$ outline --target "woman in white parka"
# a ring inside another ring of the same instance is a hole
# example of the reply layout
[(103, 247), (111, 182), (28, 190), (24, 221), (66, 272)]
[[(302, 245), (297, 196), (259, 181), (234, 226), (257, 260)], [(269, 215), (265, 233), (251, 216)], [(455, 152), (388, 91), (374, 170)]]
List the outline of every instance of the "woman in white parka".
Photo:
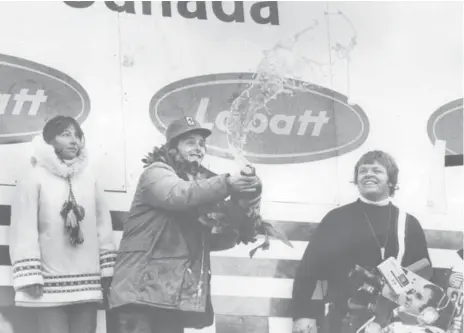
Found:
[(57, 116), (47, 122), (43, 130), (43, 135), (35, 137), (33, 145), (32, 167), (18, 182), (16, 199), (12, 206), (10, 242), (10, 255), (13, 268), (13, 285), (16, 292), (15, 299), (16, 306), (33, 307), (38, 317), (37, 333), (94, 333), (96, 328), (97, 308), (109, 286), (116, 255), (116, 246), (113, 241), (110, 213), (103, 201), (102, 192), (98, 185), (96, 177), (88, 164), (84, 135), (79, 123), (71, 117)]

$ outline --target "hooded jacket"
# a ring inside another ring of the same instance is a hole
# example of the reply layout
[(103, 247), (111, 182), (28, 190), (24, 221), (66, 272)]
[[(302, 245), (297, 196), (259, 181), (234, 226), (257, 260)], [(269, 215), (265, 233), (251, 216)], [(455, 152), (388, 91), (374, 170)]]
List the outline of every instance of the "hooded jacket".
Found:
[[(116, 253), (116, 246), (113, 239), (110, 213), (103, 199), (103, 191), (99, 186), (95, 175), (88, 166), (87, 154), (84, 147), (76, 160), (65, 163), (59, 159), (52, 146), (45, 143), (42, 137), (38, 135), (33, 142), (34, 153), (31, 160), (32, 166), (18, 183), (16, 197), (12, 205), (10, 233), (10, 256), (13, 267), (13, 285), (16, 292), (15, 301), (17, 306), (38, 307), (58, 306), (83, 302), (97, 302), (102, 301), (101, 278), (112, 276)], [(65, 223), (60, 211), (69, 194), (68, 176), (70, 179), (74, 195), (77, 203), (85, 209), (85, 216), (80, 225), (84, 241), (81, 245), (72, 245), (65, 230)], [(36, 299), (32, 298), (20, 289), (33, 284), (43, 285), (43, 296)]]
[[(211, 228), (200, 222), (199, 218), (207, 211), (209, 206), (223, 203), (229, 193), (225, 175), (199, 174), (195, 180), (182, 179), (169, 164), (158, 161), (146, 167), (139, 180), (128, 218), (124, 225), (124, 230), (115, 267), (115, 272), (109, 298), (110, 309), (129, 304), (139, 304), (159, 308), (178, 310), (185, 327), (201, 328), (212, 324), (213, 318), (210, 296), (210, 251), (214, 242)], [(219, 250), (235, 246), (237, 239), (232, 233), (227, 245)]]

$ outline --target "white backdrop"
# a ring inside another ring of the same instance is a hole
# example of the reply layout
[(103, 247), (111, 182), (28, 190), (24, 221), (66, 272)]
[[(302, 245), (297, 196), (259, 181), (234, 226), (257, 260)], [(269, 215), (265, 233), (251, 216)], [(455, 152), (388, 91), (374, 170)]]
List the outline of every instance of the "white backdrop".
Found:
[[(166, 85), (188, 77), (217, 73), (254, 71), (263, 56), (263, 51), (271, 49), (276, 43), (311, 25), (316, 18), (320, 25), (309, 34), (302, 37), (295, 46), (294, 52), (309, 59), (327, 63), (331, 57), (337, 63), (327, 69), (332, 73), (332, 79), (301, 67), (301, 77), (347, 95), (350, 88), (350, 99), (361, 107), (369, 118), (370, 130), (366, 142), (359, 148), (335, 158), (298, 164), (256, 165), (265, 182), (265, 202), (319, 205), (326, 207), (347, 202), (357, 195), (351, 181), (354, 164), (363, 153), (372, 149), (381, 149), (393, 154), (400, 167), (400, 188), (396, 200), (419, 215), (429, 213), (427, 205), (433, 148), (427, 134), (427, 122), (432, 113), (441, 106), (462, 96), (462, 3), (367, 2), (282, 2), (278, 3), (279, 25), (259, 25), (251, 19), (249, 12), (252, 3), (245, 2), (245, 23), (225, 23), (215, 18), (210, 3), (206, 4), (208, 20), (186, 19), (180, 16), (172, 1), (172, 17), (162, 17), (160, 3), (152, 2), (152, 15), (143, 15), (141, 2), (135, 2), (135, 14), (119, 13), (109, 10), (103, 2), (97, 2), (87, 8), (77, 9), (60, 2), (28, 2), (25, 11), (25, 3), (1, 2), (0, 7), (0, 28), (3, 32), (0, 52), (34, 61), (65, 73), (81, 84), (90, 96), (91, 111), (83, 126), (91, 151), (100, 164), (102, 179), (107, 190), (127, 192), (123, 200), (127, 206), (142, 168), (140, 160), (153, 146), (164, 142), (163, 137), (150, 120), (149, 103), (154, 94)], [(13, 184), (21, 169), (19, 165), (26, 162), (28, 144), (0, 145), (0, 160), (15, 163), (0, 163), (0, 184)], [(446, 168), (446, 215), (462, 216), (464, 184), (462, 167)], [(357, 33), (357, 43), (350, 55), (350, 79), (348, 88), (346, 64), (327, 48), (338, 43), (345, 45), (353, 35), (351, 27), (337, 11), (342, 12), (351, 22)], [(229, 171), (237, 166), (235, 162), (208, 155), (205, 163), (217, 172)], [(232, 3), (224, 3), (225, 11), (231, 11)]]

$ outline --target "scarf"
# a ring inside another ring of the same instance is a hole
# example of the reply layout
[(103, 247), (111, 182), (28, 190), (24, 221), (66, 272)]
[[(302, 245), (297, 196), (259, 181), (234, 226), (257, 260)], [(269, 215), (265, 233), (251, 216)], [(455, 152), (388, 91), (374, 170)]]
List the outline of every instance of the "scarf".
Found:
[(68, 236), (70, 243), (74, 246), (82, 244), (84, 240), (80, 224), (83, 220), (85, 216), (85, 209), (77, 203), (73, 192), (72, 183), (72, 179), (79, 174), (84, 171), (88, 163), (86, 147), (81, 147), (79, 155), (75, 158), (71, 160), (63, 160), (58, 157), (53, 146), (46, 143), (39, 134), (32, 142), (34, 152), (31, 158), (31, 164), (35, 167), (42, 167), (54, 175), (63, 179), (68, 183), (68, 193), (67, 197), (64, 201), (60, 214), (64, 222), (64, 227)]

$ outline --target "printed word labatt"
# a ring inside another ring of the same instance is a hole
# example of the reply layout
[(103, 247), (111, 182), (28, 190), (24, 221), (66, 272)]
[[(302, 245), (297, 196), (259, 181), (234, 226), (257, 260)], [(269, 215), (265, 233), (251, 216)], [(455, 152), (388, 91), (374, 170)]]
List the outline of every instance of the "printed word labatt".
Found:
[(53, 68), (25, 59), (0, 53), (0, 145), (31, 141), (35, 135), (41, 132), (46, 120), (55, 115), (65, 115), (75, 117), (81, 124), (85, 121), (90, 111), (90, 99), (85, 89), (75, 80), (64, 73)]
[[(282, 93), (263, 104), (262, 99), (243, 98), (241, 107), (254, 110), (254, 116), (245, 128), (248, 135), (244, 149), (245, 156), (251, 163), (270, 164), (282, 164), (308, 162), (342, 155), (356, 149), (366, 140), (369, 133), (369, 121), (364, 111), (357, 105), (352, 105), (347, 102), (347, 97), (333, 90), (301, 81), (294, 80), (282, 87), (289, 93)], [(229, 142), (226, 134), (226, 130), (231, 101), (236, 98), (237, 90), (244, 86), (250, 86), (255, 82), (254, 73), (230, 72), (232, 73), (218, 73), (186, 78), (169, 84), (163, 87), (154, 94), (150, 102), (150, 116), (153, 123), (160, 132), (164, 132), (168, 124), (181, 114), (190, 116), (213, 131), (208, 146), (208, 154), (224, 158), (233, 158), (229, 150)]]
[[(294, 273), (307, 245), (307, 240), (318, 224), (311, 222), (274, 222), (277, 229), (284, 233), (293, 243), (294, 249), (289, 248), (279, 242), (272, 242), (270, 250), (258, 253), (252, 260), (248, 256), (248, 247), (251, 248), (255, 245), (246, 246), (242, 245), (237, 248), (212, 254), (212, 268), (213, 276), (212, 287), (213, 301), (217, 315), (214, 327), (205, 332), (231, 333), (248, 332), (258, 333), (281, 332), (287, 331), (291, 320), (289, 310)], [(426, 235), (430, 249), (431, 259), (439, 274), (443, 274), (447, 271), (442, 267), (450, 267), (449, 258), (462, 246), (463, 238), (462, 232), (425, 229)], [(13, 291), (11, 285), (11, 264), (8, 252), (8, 232), (10, 221), (10, 206), (0, 206), (0, 306), (13, 306)], [(127, 216), (127, 212), (113, 211), (112, 216), (115, 241), (119, 242), (122, 235), (122, 226)], [(14, 317), (20, 325), (24, 324), (24, 315), (16, 311)], [(317, 297), (321, 297), (321, 288), (317, 288), (315, 293)], [(7, 315), (12, 311), (6, 310)]]
[[(306, 134), (309, 124), (314, 124), (310, 133), (311, 136), (319, 136), (324, 125), (330, 121), (330, 117), (326, 117), (328, 112), (323, 110), (315, 113), (313, 116), (313, 110), (305, 110), (301, 115), (295, 115), (277, 114), (270, 116), (260, 112), (255, 114), (253, 120), (244, 131), (261, 134), (269, 129), (273, 134), (280, 135), (289, 135), (294, 132), (295, 135), (302, 136)], [(202, 98), (198, 106), (196, 120), (206, 127), (212, 130), (214, 124), (222, 132), (227, 133), (227, 119), (230, 115), (230, 111), (226, 110), (219, 112), (213, 123), (206, 120), (206, 114), (210, 98)]]
[[(21, 89), (18, 93), (14, 94), (8, 93), (4, 93), (0, 92), (0, 115), (5, 114), (10, 104), (11, 111), (11, 115), (21, 115), (23, 109), (29, 110), (25, 113), (29, 116), (36, 116), (42, 104), (47, 101), (48, 97), (43, 89), (38, 89), (33, 93), (30, 92), (29, 89)], [(25, 105), (29, 104), (29, 108), (25, 107)]]

